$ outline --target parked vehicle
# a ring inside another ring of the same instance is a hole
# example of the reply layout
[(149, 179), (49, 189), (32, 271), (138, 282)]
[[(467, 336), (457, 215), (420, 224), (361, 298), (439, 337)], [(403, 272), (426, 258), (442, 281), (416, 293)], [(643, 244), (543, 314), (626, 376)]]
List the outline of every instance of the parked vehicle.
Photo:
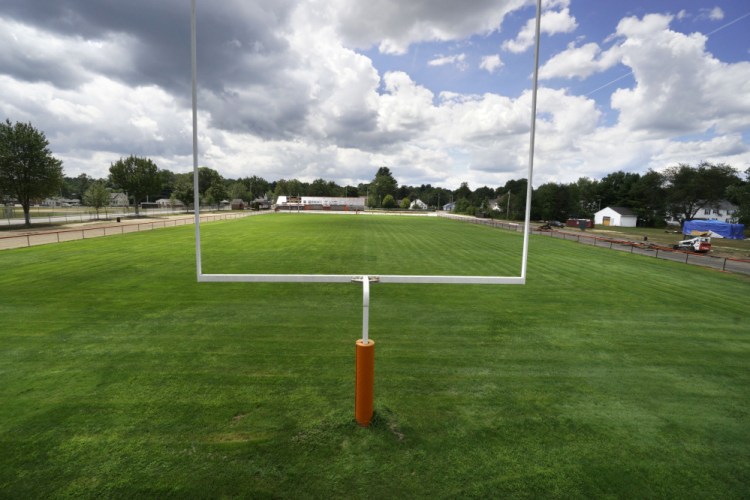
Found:
[(711, 247), (711, 238), (707, 236), (701, 236), (690, 239), (680, 241), (676, 244), (672, 247), (677, 250), (678, 249), (687, 250), (700, 253), (705, 253), (710, 251)]

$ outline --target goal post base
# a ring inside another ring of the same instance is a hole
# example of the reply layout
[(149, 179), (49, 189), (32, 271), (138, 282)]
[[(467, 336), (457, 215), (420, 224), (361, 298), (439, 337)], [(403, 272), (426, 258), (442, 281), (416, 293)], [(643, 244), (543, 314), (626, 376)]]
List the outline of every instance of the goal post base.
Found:
[(355, 380), (355, 419), (360, 426), (366, 427), (370, 424), (373, 414), (374, 380), (374, 366), (375, 344), (373, 340), (368, 340), (366, 344), (363, 339), (357, 339), (356, 344), (355, 369), (356, 373)]

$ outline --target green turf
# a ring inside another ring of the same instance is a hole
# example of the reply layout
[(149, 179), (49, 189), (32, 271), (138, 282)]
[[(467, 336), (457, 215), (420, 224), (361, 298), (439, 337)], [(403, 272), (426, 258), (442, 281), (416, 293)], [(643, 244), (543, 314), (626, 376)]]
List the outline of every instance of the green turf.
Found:
[[(373, 285), (370, 334), (376, 343), (375, 421), (370, 429), (359, 428), (353, 421), (354, 343), (361, 329), (361, 288), (356, 285), (195, 283), (191, 226), (0, 252), (0, 497), (317, 498), (609, 497), (744, 498), (750, 491), (750, 333), (747, 318), (748, 278), (542, 237), (532, 239), (527, 286)], [(420, 272), (501, 274), (518, 269), (518, 234), (445, 220), (272, 215), (203, 225), (205, 272)]]

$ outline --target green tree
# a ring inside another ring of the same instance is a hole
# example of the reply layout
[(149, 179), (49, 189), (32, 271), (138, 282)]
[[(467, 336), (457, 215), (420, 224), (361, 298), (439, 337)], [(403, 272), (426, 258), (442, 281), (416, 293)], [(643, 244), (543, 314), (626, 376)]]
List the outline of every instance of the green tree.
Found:
[(253, 199), (260, 198), (266, 194), (269, 190), (273, 192), (273, 188), (271, 188), (270, 183), (264, 179), (257, 176), (251, 176), (253, 177), (243, 178), (239, 180), (246, 186), (249, 196), (251, 202)]
[(124, 190), (128, 195), (134, 199), (135, 211), (137, 217), (139, 214), (139, 203), (147, 196), (159, 191), (161, 187), (161, 180), (158, 167), (153, 161), (147, 158), (142, 158), (131, 155), (127, 158), (122, 158), (111, 165), (109, 171), (112, 184)]
[(383, 199), (382, 204), (382, 208), (390, 209), (392, 208), (396, 208), (397, 204), (394, 197), (390, 194), (387, 194)]
[(522, 220), (525, 216), (525, 210), (527, 190), (527, 179), (521, 179), (517, 180), (508, 180), (504, 186), (499, 191), (505, 195), (503, 198), (504, 207), (508, 208), (508, 200), (506, 196), (510, 196), (510, 209), (507, 218), (513, 220)]
[(729, 165), (721, 164), (716, 165), (705, 162), (701, 162), (696, 168), (686, 164), (681, 164), (677, 166), (668, 168), (664, 173), (666, 184), (666, 199), (670, 213), (682, 223), (693, 218), (701, 207), (708, 206), (716, 207), (721, 200), (726, 197), (727, 189), (731, 186), (740, 184), (740, 180), (736, 170)]
[(745, 170), (745, 182), (730, 186), (727, 190), (727, 200), (738, 206), (738, 211), (734, 215), (738, 222), (744, 224), (750, 224), (750, 168)]
[(222, 201), (226, 199), (228, 194), (223, 184), (219, 183), (211, 186), (206, 190), (205, 195), (205, 202), (209, 205), (215, 205), (218, 207)]
[(640, 174), (618, 171), (609, 174), (597, 183), (598, 204), (603, 208), (610, 206), (615, 206), (633, 208), (633, 201), (630, 197), (631, 191), (633, 187), (640, 179)]
[(246, 186), (243, 182), (234, 182), (229, 186), (228, 190), (228, 195), (231, 200), (238, 199), (242, 199), (246, 201), (252, 201), (248, 200), (249, 196)]
[(455, 203), (454, 212), (464, 214), (471, 215), (475, 215), (476, 209), (467, 198), (461, 198)]
[(76, 198), (83, 202), (83, 195), (89, 187), (95, 180), (87, 175), (86, 173), (83, 173), (74, 178), (68, 177), (64, 177), (63, 184), (61, 188), (61, 196), (68, 198)]
[(160, 198), (170, 198), (173, 190), (176, 177), (177, 174), (174, 173), (169, 170), (164, 169), (159, 171), (159, 175), (161, 187), (159, 193), (152, 193)]
[(206, 167), (198, 167), (199, 188), (199, 192), (201, 196), (205, 196), (208, 189), (221, 183), (223, 183), (223, 179), (220, 173), (213, 169)]
[(665, 200), (664, 177), (661, 173), (651, 170), (645, 174), (640, 176), (638, 182), (631, 186), (631, 190), (629, 195), (632, 205), (631, 207), (640, 219), (647, 227), (663, 226), (665, 222), (667, 205)]
[(455, 195), (456, 200), (465, 199), (471, 201), (472, 193), (471, 189), (469, 187), (467, 182), (462, 182), (459, 188), (456, 190)]
[(395, 197), (398, 187), (397, 182), (388, 167), (380, 167), (376, 173), (374, 180), (370, 183), (369, 194), (372, 202), (367, 203), (371, 206), (381, 206), (387, 208), (383, 205), (386, 196), (390, 195), (393, 200), (394, 198), (394, 207), (395, 205)]
[(343, 187), (343, 196), (350, 197), (358, 197), (359, 195), (359, 191), (357, 187), (355, 186), (348, 185)]
[(575, 197), (571, 186), (567, 184), (547, 183), (542, 185), (534, 191), (532, 198), (532, 211), (531, 218), (545, 220), (565, 220), (575, 212), (578, 208), (578, 201)]
[(400, 208), (405, 209), (409, 209), (411, 202), (409, 198), (408, 197), (404, 197), (401, 202), (400, 204)]
[(343, 192), (342, 188), (332, 181), (326, 181), (321, 178), (314, 180), (309, 186), (307, 194), (311, 196), (326, 196), (330, 197), (339, 196), (343, 196)]
[(48, 147), (49, 144), (43, 132), (37, 130), (30, 124), (19, 123), (11, 124), (9, 119), (4, 123), (0, 124), (0, 190), (11, 196), (15, 196), (23, 208), (26, 226), (30, 226), (30, 209), (32, 201), (41, 199), (52, 195), (59, 191), (63, 182), (63, 170), (61, 161), (53, 157)]
[(83, 196), (83, 203), (87, 206), (95, 208), (97, 220), (99, 217), (99, 211), (103, 208), (107, 208), (110, 204), (111, 199), (110, 192), (106, 187), (103, 182), (98, 181), (91, 184), (85, 192)]
[(474, 191), (469, 199), (474, 203), (472, 204), (479, 206), (486, 205), (488, 212), (489, 210), (489, 203), (495, 196), (495, 190), (487, 186), (482, 186)]
[(282, 179), (277, 182), (274, 191), (274, 198), (282, 195), (291, 196), (300, 196), (307, 195), (309, 185), (300, 181), (297, 179)]
[(171, 195), (171, 199), (178, 200), (183, 203), (187, 211), (194, 202), (194, 196), (193, 183), (194, 173), (183, 173), (175, 175), (173, 190)]
[(578, 209), (574, 215), (580, 218), (593, 218), (594, 214), (601, 208), (601, 200), (599, 194), (598, 180), (593, 180), (587, 177), (580, 177), (575, 184), (575, 192), (578, 203)]

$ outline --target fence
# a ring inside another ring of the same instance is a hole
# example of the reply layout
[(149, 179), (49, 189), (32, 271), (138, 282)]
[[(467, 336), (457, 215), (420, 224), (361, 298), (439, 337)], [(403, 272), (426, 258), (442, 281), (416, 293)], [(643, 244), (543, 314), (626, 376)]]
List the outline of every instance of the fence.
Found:
[[(540, 231), (531, 229), (531, 234), (546, 236), (614, 250), (692, 265), (711, 268), (724, 271), (750, 275), (750, 260), (720, 257), (666, 248), (655, 245), (608, 238), (585, 234), (578, 234), (555, 230), (549, 231)], [(496, 221), (491, 219), (480, 219), (468, 216), (460, 216), (445, 214), (441, 214), (442, 217), (519, 232), (523, 232), (523, 224)]]
[[(71, 241), (143, 231), (148, 231), (156, 229), (186, 225), (194, 223), (194, 216), (184, 217), (142, 222), (128, 221), (111, 225), (53, 231), (30, 232), (25, 234), (4, 236), (0, 236), (0, 250), (27, 247), (46, 244)], [(230, 213), (201, 215), (201, 223), (241, 218), (250, 216), (263, 214), (269, 212), (232, 212)]]
[[(40, 224), (65, 223), (75, 223), (92, 222), (102, 220), (109, 220), (119, 217), (129, 217), (135, 215), (135, 207), (109, 207), (100, 210), (98, 214), (95, 210), (85, 207), (60, 208), (54, 207), (30, 207), (30, 218), (32, 223)], [(22, 227), (25, 223), (24, 214), (21, 208), (15, 207), (4, 207), (0, 206), (0, 216), (0, 225)], [(145, 217), (156, 216), (189, 214), (185, 209), (167, 208), (139, 208), (139, 216)], [(230, 210), (229, 206), (222, 208), (215, 206), (201, 206), (200, 211), (211, 211)]]

